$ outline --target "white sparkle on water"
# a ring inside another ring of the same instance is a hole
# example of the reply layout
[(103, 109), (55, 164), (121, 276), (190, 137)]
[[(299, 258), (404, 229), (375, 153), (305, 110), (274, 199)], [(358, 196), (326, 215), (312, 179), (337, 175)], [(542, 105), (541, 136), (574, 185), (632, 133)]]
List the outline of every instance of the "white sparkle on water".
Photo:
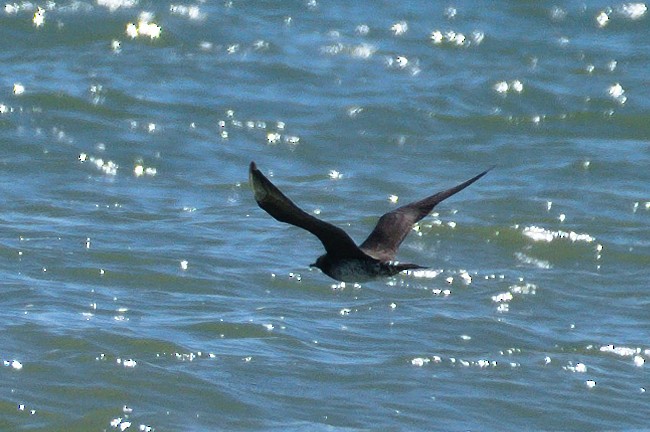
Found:
[(573, 242), (593, 242), (595, 238), (587, 234), (582, 234), (571, 231), (567, 232), (559, 230), (555, 231), (547, 230), (543, 228), (535, 226), (531, 226), (529, 227), (525, 227), (522, 231), (523, 235), (535, 241), (540, 241), (551, 242), (557, 239), (567, 239)]
[(343, 176), (343, 174), (336, 170), (330, 170), (328, 176), (332, 179), (341, 179)]
[(149, 21), (152, 17), (151, 14), (146, 13), (142, 13), (139, 18), (137, 25), (131, 22), (128, 23), (126, 27), (126, 34), (133, 39), (134, 39), (140, 36), (148, 36), (151, 40), (156, 39), (160, 37), (162, 31), (161, 27), (154, 23)]
[(408, 30), (408, 25), (405, 21), (401, 21), (392, 25), (390, 29), (394, 34), (394, 35), (399, 36), (405, 34)]
[(645, 15), (647, 11), (647, 6), (643, 3), (639, 2), (637, 3), (627, 3), (622, 5), (618, 8), (618, 12), (625, 17), (632, 20), (637, 20), (641, 18)]
[(33, 22), (34, 26), (39, 27), (43, 26), (45, 22), (45, 10), (43, 9), (39, 6), (33, 17)]
[(267, 135), (267, 142), (270, 144), (276, 144), (280, 142), (281, 138), (281, 134), (276, 132), (269, 132)]
[(425, 358), (417, 357), (419, 358), (414, 358), (411, 360), (411, 364), (415, 366), (421, 367), (430, 362), (430, 360), (429, 358)]
[(137, 5), (138, 0), (96, 0), (97, 5), (108, 8), (112, 12), (120, 8), (131, 8)]
[(621, 104), (623, 104), (627, 101), (627, 97), (624, 95), (625, 91), (621, 85), (620, 83), (616, 83), (609, 87), (607, 91), (610, 97), (615, 100)]

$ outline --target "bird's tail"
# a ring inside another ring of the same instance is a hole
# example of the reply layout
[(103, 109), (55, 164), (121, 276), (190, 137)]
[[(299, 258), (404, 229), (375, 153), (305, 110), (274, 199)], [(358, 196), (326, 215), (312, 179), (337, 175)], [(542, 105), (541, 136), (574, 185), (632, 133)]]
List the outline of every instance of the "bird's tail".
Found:
[(408, 263), (388, 262), (390, 263), (386, 263), (386, 268), (388, 275), (392, 276), (401, 272), (407, 270), (423, 269), (428, 267), (421, 266), (416, 264)]

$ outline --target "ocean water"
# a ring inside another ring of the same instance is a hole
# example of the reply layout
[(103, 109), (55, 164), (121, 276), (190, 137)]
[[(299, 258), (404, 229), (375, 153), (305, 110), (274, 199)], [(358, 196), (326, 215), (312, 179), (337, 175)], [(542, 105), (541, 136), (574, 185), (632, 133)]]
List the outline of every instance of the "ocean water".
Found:
[[(0, 178), (2, 189), (0, 254), (0, 431), (408, 430), (641, 430), (650, 428), (650, 290), (650, 23), (645, 2), (453, 2), (242, 1), (179, 3), (128, 0), (7, 3), (0, 12)], [(431, 267), (427, 270), (362, 284), (340, 284), (308, 266), (323, 250), (317, 239), (304, 231), (275, 221), (254, 203), (246, 171), (251, 160), (300, 206), (344, 228), (361, 242), (384, 212), (456, 184), (495, 164), (488, 176), (438, 206), (406, 239), (398, 259)]]

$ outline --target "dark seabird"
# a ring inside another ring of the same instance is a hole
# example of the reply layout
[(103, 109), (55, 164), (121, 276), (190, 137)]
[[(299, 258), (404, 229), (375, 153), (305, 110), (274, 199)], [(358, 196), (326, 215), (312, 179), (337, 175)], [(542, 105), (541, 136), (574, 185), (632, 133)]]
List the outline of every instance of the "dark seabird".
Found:
[(317, 267), (324, 273), (334, 279), (347, 282), (360, 282), (382, 277), (392, 276), (405, 270), (427, 268), (419, 265), (394, 261), (395, 256), (400, 245), (415, 224), (431, 212), (438, 203), (469, 186), (487, 173), (489, 169), (470, 179), (454, 187), (437, 193), (421, 200), (402, 206), (383, 215), (367, 239), (358, 247), (345, 231), (304, 211), (297, 206), (260, 172), (255, 163), (251, 162), (249, 170), (249, 179), (258, 205), (275, 219), (304, 229), (312, 233), (321, 241), (326, 251), (309, 267)]

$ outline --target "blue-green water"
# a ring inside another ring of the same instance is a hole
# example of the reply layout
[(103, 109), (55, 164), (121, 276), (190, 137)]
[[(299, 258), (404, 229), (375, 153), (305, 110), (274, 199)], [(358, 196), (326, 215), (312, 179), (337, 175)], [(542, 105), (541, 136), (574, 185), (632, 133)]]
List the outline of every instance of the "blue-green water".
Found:
[[(232, 1), (186, 3), (105, 0), (96, 2), (10, 3), (0, 13), (0, 176), (3, 202), (0, 225), (0, 430), (86, 431), (119, 430), (634, 430), (648, 428), (650, 336), (650, 26), (645, 3), (446, 2)], [(400, 260), (431, 266), (431, 270), (356, 286), (337, 284), (309, 266), (323, 249), (308, 232), (278, 223), (256, 206), (247, 183), (247, 165), (252, 160), (304, 209), (344, 228), (361, 242), (384, 211), (463, 181), (495, 163), (497, 167), (477, 183), (442, 204), (411, 233), (400, 250)], [(139, 33), (134, 39), (125, 33), (129, 22)]]

